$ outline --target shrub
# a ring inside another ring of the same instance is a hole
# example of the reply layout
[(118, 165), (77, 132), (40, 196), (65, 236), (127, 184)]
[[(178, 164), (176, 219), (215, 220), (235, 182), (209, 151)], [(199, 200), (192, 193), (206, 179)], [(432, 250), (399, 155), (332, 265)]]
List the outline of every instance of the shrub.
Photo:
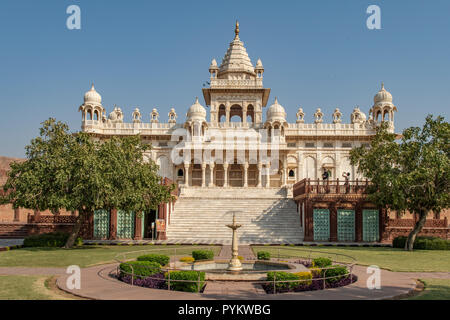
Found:
[(270, 252), (264, 251), (259, 251), (258, 250), (257, 255), (258, 260), (270, 260), (271, 254), (270, 256)]
[[(435, 237), (426, 237), (422, 236), (416, 238), (413, 248), (415, 249), (434, 250), (450, 250), (450, 240), (446, 240), (441, 238)], [(407, 240), (407, 236), (399, 236), (394, 239), (392, 244), (394, 248), (404, 248)]]
[(192, 263), (196, 260), (192, 257), (183, 257), (179, 259), (181, 262), (190, 263)]
[(329, 269), (323, 270), (323, 276), (330, 279), (326, 279), (327, 284), (328, 283), (332, 283), (337, 282), (344, 278), (349, 272), (348, 273), (347, 267), (338, 265), (334, 265)]
[(245, 260), (244, 259), (244, 257), (240, 256), (238, 256), (238, 259), (241, 261)]
[(320, 278), (322, 274), (322, 269), (318, 268), (311, 267), (310, 270), (310, 271), (312, 274), (313, 278)]
[(170, 257), (165, 255), (159, 254), (147, 254), (145, 255), (139, 256), (137, 259), (137, 261), (147, 261), (156, 262), (162, 266), (166, 265), (169, 263), (170, 259)]
[(312, 264), (313, 267), (324, 268), (332, 265), (332, 260), (328, 258), (315, 258), (317, 259), (313, 259)]
[(132, 272), (135, 276), (135, 278), (143, 279), (158, 273), (161, 271), (161, 266), (159, 263), (150, 261), (132, 261), (128, 262), (121, 263), (119, 267), (120, 271), (120, 277), (127, 275), (131, 276)]
[[(67, 241), (69, 234), (61, 232), (54, 232), (50, 233), (32, 235), (24, 239), (23, 247), (63, 247)], [(75, 246), (82, 246), (82, 238), (78, 237), (75, 242)]]
[[(170, 271), (170, 286), (171, 290), (189, 292), (200, 292), (205, 284), (204, 279), (205, 281), (205, 272), (191, 271)], [(169, 273), (166, 273), (165, 276), (167, 285), (168, 285)], [(189, 282), (179, 281), (175, 280), (185, 280)]]
[[(293, 273), (283, 272), (278, 272), (272, 271), (267, 273), (267, 281), (276, 281), (275, 285), (277, 289), (292, 289), (300, 285), (301, 283), (302, 282), (294, 281), (291, 280), (299, 280), (300, 278), (299, 276)], [(277, 282), (279, 281), (290, 281), (288, 282)]]
[(196, 251), (192, 251), (192, 257), (196, 260), (194, 261), (205, 260), (213, 260), (214, 256), (214, 252), (210, 250), (194, 250)]
[(292, 273), (297, 276), (298, 276), (300, 280), (308, 280), (306, 281), (301, 281), (300, 284), (303, 285), (311, 285), (312, 283), (312, 277), (313, 279), (312, 272), (310, 271), (304, 271), (302, 272)]

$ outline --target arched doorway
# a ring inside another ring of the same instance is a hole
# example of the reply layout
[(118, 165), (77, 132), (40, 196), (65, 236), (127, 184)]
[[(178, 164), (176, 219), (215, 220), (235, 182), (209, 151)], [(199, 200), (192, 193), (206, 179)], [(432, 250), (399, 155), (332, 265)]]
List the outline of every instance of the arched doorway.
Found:
[(232, 105), (230, 109), (230, 122), (243, 122), (243, 111), (241, 106), (239, 105)]
[(243, 169), (241, 165), (237, 164), (231, 164), (229, 167), (229, 186), (234, 187), (242, 187), (243, 185)]

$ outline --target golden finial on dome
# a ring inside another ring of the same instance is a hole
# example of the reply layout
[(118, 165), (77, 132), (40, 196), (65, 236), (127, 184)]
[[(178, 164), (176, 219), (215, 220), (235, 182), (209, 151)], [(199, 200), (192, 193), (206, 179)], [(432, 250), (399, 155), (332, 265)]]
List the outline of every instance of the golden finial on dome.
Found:
[(239, 38), (239, 31), (240, 33), (239, 27), (239, 23), (236, 19), (235, 35), (235, 38)]
[(382, 82), (381, 85), (381, 90), (384, 90), (384, 82)]

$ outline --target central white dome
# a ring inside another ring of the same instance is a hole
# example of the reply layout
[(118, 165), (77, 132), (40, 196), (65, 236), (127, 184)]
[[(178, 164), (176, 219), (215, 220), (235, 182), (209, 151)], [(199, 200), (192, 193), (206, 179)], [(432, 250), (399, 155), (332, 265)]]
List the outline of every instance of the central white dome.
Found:
[(383, 82), (382, 85), (381, 89), (374, 97), (374, 102), (375, 104), (379, 102), (392, 102), (392, 94), (385, 90)]

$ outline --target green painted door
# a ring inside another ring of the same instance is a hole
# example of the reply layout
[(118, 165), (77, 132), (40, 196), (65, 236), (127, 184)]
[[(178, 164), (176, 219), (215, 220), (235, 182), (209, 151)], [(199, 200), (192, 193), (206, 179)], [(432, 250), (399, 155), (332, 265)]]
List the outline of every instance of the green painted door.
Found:
[(339, 241), (348, 241), (352, 242), (355, 241), (355, 210), (349, 210), (337, 209), (337, 229), (338, 233), (337, 236)]
[(117, 237), (120, 239), (133, 239), (134, 237), (135, 221), (135, 213), (133, 212), (126, 212), (122, 210), (118, 210), (117, 213)]
[(94, 212), (94, 228), (93, 237), (96, 239), (108, 239), (109, 237), (109, 228), (110, 216), (108, 211), (106, 210), (97, 210), (95, 211)]
[(329, 210), (327, 209), (314, 209), (313, 212), (313, 221), (314, 237), (314, 241), (329, 241), (330, 235), (330, 217)]
[(375, 242), (379, 241), (379, 211), (377, 210), (372, 210), (366, 209), (364, 210), (363, 211), (363, 241), (366, 242)]

